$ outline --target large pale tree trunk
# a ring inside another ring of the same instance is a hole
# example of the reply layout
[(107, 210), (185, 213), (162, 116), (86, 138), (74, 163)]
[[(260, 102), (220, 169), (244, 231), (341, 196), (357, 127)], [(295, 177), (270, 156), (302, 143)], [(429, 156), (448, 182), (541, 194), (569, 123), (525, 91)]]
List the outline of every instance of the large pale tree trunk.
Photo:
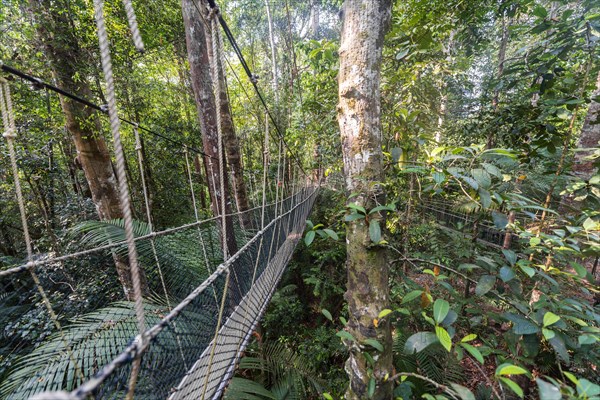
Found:
[[(101, 136), (101, 124), (96, 111), (74, 100), (61, 96), (60, 100), (62, 109), (65, 115), (67, 128), (75, 144), (78, 162), (84, 172), (97, 212), (101, 220), (123, 218), (118, 191), (117, 180), (112, 167), (110, 154), (105, 141)], [(48, 0), (30, 0), (31, 15), (36, 19), (38, 36), (43, 45), (44, 52), (50, 63), (54, 77), (61, 89), (86, 99), (92, 98), (92, 93), (82, 68), (75, 63), (88, 59), (80, 49), (72, 24), (60, 3)], [(115, 261), (119, 278), (127, 298), (132, 299), (133, 287), (129, 266), (125, 261), (115, 257)], [(142, 276), (142, 292), (148, 292), (145, 276)]]
[[(338, 120), (341, 133), (347, 191), (359, 194), (352, 201), (368, 209), (384, 202), (384, 194), (380, 183), (383, 177), (382, 138), (380, 115), (380, 73), (384, 36), (391, 17), (391, 0), (348, 0), (344, 3), (340, 55)], [(345, 395), (347, 399), (367, 399), (369, 383), (373, 378), (376, 384), (372, 399), (391, 399), (391, 383), (385, 381), (385, 376), (392, 373), (392, 343), (390, 325), (385, 319), (375, 326), (374, 322), (381, 310), (389, 306), (388, 271), (384, 249), (372, 243), (369, 234), (369, 226), (365, 219), (360, 219), (347, 224), (347, 268), (348, 278), (345, 298), (348, 302), (349, 318), (346, 330), (358, 340), (348, 343), (350, 354), (345, 368), (351, 382)], [(367, 339), (376, 339), (384, 346), (383, 353), (370, 348), (361, 349), (358, 344)], [(368, 217), (384, 226), (383, 215), (373, 214)], [(368, 350), (376, 362), (370, 366), (365, 355)]]
[[(227, 188), (221, 188), (216, 111), (216, 105), (213, 88), (204, 24), (194, 4), (194, 0), (182, 0), (182, 6), (189, 66), (191, 74), (194, 96), (198, 113), (205, 156), (204, 160), (211, 203), (211, 208), (215, 217), (223, 212), (230, 214)], [(229, 216), (226, 220), (226, 229), (228, 234), (222, 237), (230, 256), (237, 252), (237, 246), (233, 232), (233, 222)], [(224, 211), (221, 206), (223, 196), (226, 206)]]
[[(243, 169), (241, 157), (241, 152), (238, 139), (236, 135), (227, 90), (227, 85), (225, 72), (221, 57), (215, 57), (212, 50), (212, 30), (206, 29), (206, 39), (208, 58), (210, 63), (216, 62), (218, 66), (218, 77), (213, 77), (213, 79), (219, 79), (220, 83), (219, 104), (221, 115), (221, 127), (223, 136), (224, 146), (231, 176), (231, 182), (238, 212), (242, 212), (247, 211), (250, 207), (245, 182), (243, 176)], [(241, 214), (241, 223), (244, 228), (248, 228), (250, 224), (249, 216), (245, 214)], [(208, 3), (203, 1), (203, 11), (205, 11), (205, 20), (209, 20)]]

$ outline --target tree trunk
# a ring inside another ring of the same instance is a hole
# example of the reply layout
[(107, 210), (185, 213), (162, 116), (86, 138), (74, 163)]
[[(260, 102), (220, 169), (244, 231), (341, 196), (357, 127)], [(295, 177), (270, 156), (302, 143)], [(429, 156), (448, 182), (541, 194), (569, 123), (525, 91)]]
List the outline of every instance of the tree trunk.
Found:
[[(380, 73), (384, 36), (389, 24), (391, 13), (391, 0), (347, 0), (344, 4), (340, 54), (338, 121), (340, 126), (347, 191), (359, 194), (352, 201), (368, 210), (384, 201), (383, 187), (375, 182), (381, 182), (383, 175), (382, 139), (380, 115)], [(346, 368), (350, 382), (346, 395), (346, 399), (367, 399), (369, 383), (374, 380), (375, 388), (371, 399), (389, 399), (393, 396), (391, 382), (385, 382), (385, 376), (392, 373), (392, 342), (390, 326), (387, 320), (382, 320), (375, 326), (374, 321), (382, 309), (389, 307), (388, 269), (384, 249), (372, 243), (369, 233), (369, 225), (364, 218), (347, 223), (347, 262), (348, 280), (345, 298), (348, 302), (349, 320), (346, 329), (358, 342), (347, 342), (350, 353)], [(377, 339), (385, 349), (381, 353), (373, 349), (363, 350), (357, 345), (367, 339)], [(384, 217), (377, 213), (369, 216), (370, 224), (384, 225)], [(366, 350), (372, 352), (375, 365), (370, 365), (365, 355)]]
[(268, 0), (265, 0), (265, 5), (267, 17), (270, 46), (271, 51), (272, 71), (273, 76), (272, 78), (272, 82), (274, 94), (275, 104), (276, 111), (278, 111), (279, 103), (278, 77), (278, 70), (277, 55), (275, 41), (274, 36), (272, 19)]
[[(590, 149), (599, 147), (600, 137), (600, 102), (591, 100), (588, 110), (577, 145), (577, 149)], [(595, 170), (594, 165), (594, 160), (587, 159), (593, 152), (591, 149), (584, 151), (579, 151), (575, 152), (572, 169), (573, 175), (582, 180), (588, 181), (593, 175)], [(600, 71), (597, 78), (597, 87), (592, 96), (600, 96)]]
[[(509, 21), (507, 21), (507, 17), (503, 15), (502, 18), (502, 33), (500, 45), (498, 53), (497, 76), (496, 78), (499, 80), (503, 74), (506, 55), (506, 51), (508, 43), (509, 35)], [(494, 135), (496, 131), (495, 129), (491, 129), (488, 133), (486, 148), (489, 149), (493, 148), (495, 145), (495, 137)], [(496, 88), (494, 89), (494, 93), (492, 101), (492, 106), (495, 114), (498, 112), (498, 109), (500, 90)]]
[[(96, 111), (71, 99), (61, 96), (60, 101), (66, 120), (67, 129), (72, 137), (78, 154), (76, 158), (84, 172), (98, 215), (101, 220), (122, 218), (117, 182), (111, 163), (110, 155), (104, 139), (100, 137), (101, 125)], [(47, 0), (30, 0), (31, 14), (37, 21), (36, 29), (46, 55), (49, 61), (55, 78), (61, 88), (83, 98), (93, 98), (88, 82), (76, 63), (88, 59), (81, 50), (75, 33), (71, 28), (67, 14), (54, 2)], [(124, 260), (115, 258), (118, 276), (127, 298), (131, 299), (133, 288), (129, 266)], [(142, 293), (149, 293), (144, 275), (142, 276)]]
[[(228, 94), (226, 89), (227, 85), (224, 66), (223, 66), (221, 57), (215, 57), (212, 50), (212, 32), (206, 29), (206, 39), (208, 58), (211, 64), (216, 61), (218, 68), (218, 77), (212, 77), (220, 80), (219, 104), (221, 115), (221, 126), (223, 137), (223, 145), (224, 145), (232, 181), (233, 193), (235, 199), (238, 212), (242, 213), (250, 208), (247, 191), (243, 175), (243, 169), (241, 157), (241, 152), (233, 121)], [(245, 213), (240, 215), (240, 222), (243, 228), (248, 228), (250, 224), (249, 216)], [(204, 16), (208, 21), (209, 15), (207, 11)], [(209, 10), (205, 6), (204, 10)]]
[[(211, 208), (215, 217), (223, 212), (229, 215), (228, 197), (227, 188), (221, 188), (220, 181), (220, 171), (215, 97), (214, 97), (205, 30), (202, 20), (194, 4), (194, 0), (182, 0), (182, 8), (186, 38), (186, 42), (194, 95), (198, 113), (203, 145), (205, 166), (211, 202)], [(229, 255), (235, 254), (237, 246), (233, 232), (233, 222), (231, 218), (226, 218), (226, 227), (228, 234), (221, 238), (225, 244)], [(221, 210), (222, 196), (226, 204), (225, 210)]]

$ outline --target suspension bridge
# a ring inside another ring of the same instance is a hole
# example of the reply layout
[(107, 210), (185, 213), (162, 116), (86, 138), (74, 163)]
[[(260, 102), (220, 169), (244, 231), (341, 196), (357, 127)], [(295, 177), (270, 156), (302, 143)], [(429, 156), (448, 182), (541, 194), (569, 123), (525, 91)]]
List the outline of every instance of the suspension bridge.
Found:
[[(110, 399), (114, 398), (165, 399), (218, 399), (224, 392), (248, 343), (270, 300), (300, 238), (319, 190), (319, 182), (305, 172), (300, 162), (288, 145), (223, 17), (215, 12), (210, 23), (215, 54), (222, 52), (218, 24), (222, 28), (258, 96), (266, 116), (261, 184), (254, 184), (254, 207), (229, 213), (223, 203), (219, 215), (205, 219), (200, 218), (188, 154), (192, 152), (207, 157), (202, 151), (119, 115), (117, 107), (102, 0), (94, 0), (95, 11), (108, 104), (101, 106), (10, 66), (0, 64), (4, 72), (67, 97), (109, 117), (123, 214), (123, 220), (93, 222), (78, 230), (80, 244), (76, 250), (65, 254), (38, 252), (30, 236), (16, 150), (17, 126), (11, 93), (14, 84), (0, 78), (0, 107), (13, 177), (15, 198), (18, 202), (27, 260), (0, 271), (0, 312), (4, 321), (21, 321), (4, 326), (8, 342), (2, 345), (0, 356), (11, 360), (5, 380), (0, 383), (0, 397), (10, 399)], [(144, 178), (147, 165), (140, 147), (140, 137), (144, 134), (151, 135), (180, 148), (185, 167), (182, 172), (189, 187), (194, 212), (192, 222), (156, 230), (149, 204), (150, 193)], [(135, 138), (135, 160), (142, 182), (132, 182), (126, 173), (121, 124), (129, 125)], [(475, 223), (471, 215), (455, 213), (446, 204), (430, 202), (421, 205), (422, 210), (449, 224), (469, 225)], [(31, 338), (11, 336), (10, 332), (23, 332), (25, 323), (44, 325), (43, 336), (36, 339), (34, 351), (15, 359)], [(113, 265), (116, 260), (127, 260), (133, 283), (133, 295), (124, 297)], [(502, 248), (506, 233), (481, 222), (476, 239)], [(141, 184), (145, 221), (133, 220), (130, 187)], [(124, 0), (135, 46), (143, 49), (132, 6)], [(227, 187), (222, 137), (219, 132), (218, 173), (222, 188)], [(107, 293), (102, 298), (90, 300), (84, 288), (99, 284)], [(237, 249), (232, 255), (226, 238), (234, 238)], [(81, 269), (94, 272), (81, 277)], [(216, 99), (220, 89), (217, 84), (214, 89)], [(271, 157), (270, 148), (275, 148), (276, 157)]]
[[(21, 351), (30, 338), (9, 335), (13, 325), (7, 324), (8, 340), (2, 347), (2, 356), (11, 360), (5, 380), (0, 383), (0, 397), (10, 399), (85, 399), (89, 398), (190, 399), (215, 399), (221, 396), (298, 243), (319, 189), (319, 183), (307, 174), (287, 144), (229, 29), (212, 1), (213, 17), (211, 23), (214, 53), (222, 52), (219, 24), (223, 29), (265, 109), (266, 121), (264, 144), (262, 184), (254, 189), (256, 207), (229, 213), (225, 204), (220, 205), (221, 214), (207, 219), (200, 218), (188, 155), (189, 151), (208, 156), (201, 151), (120, 116), (118, 112), (109, 46), (103, 12), (103, 0), (94, 0), (95, 15), (108, 104), (101, 106), (10, 66), (0, 64), (4, 72), (66, 97), (109, 116), (123, 220), (93, 222), (78, 232), (80, 244), (77, 250), (66, 254), (38, 253), (31, 237), (16, 150), (18, 132), (11, 92), (12, 83), (0, 77), (0, 105), (16, 195), (28, 260), (0, 271), (0, 298), (3, 321), (23, 321), (23, 316), (29, 316), (31, 325), (45, 324), (43, 337), (37, 338), (35, 350), (22, 357), (9, 357)], [(155, 231), (149, 204), (150, 193), (144, 178), (145, 162), (140, 147), (140, 134), (150, 134), (180, 146), (194, 210), (193, 222)], [(130, 189), (135, 183), (127, 177), (121, 123), (131, 126), (134, 134), (146, 219), (142, 221), (132, 219)], [(114, 268), (114, 260), (126, 260), (133, 284), (132, 295), (124, 298)], [(227, 187), (220, 112), (217, 106), (219, 150), (217, 159), (221, 188)], [(141, 50), (143, 46), (131, 2), (124, 0), (125, 7), (135, 47)], [(91, 300), (79, 289), (94, 285), (106, 287), (104, 298)], [(231, 237), (238, 249), (233, 254), (227, 243)], [(220, 89), (218, 81), (213, 90), (217, 99)], [(269, 174), (272, 166), (277, 170), (274, 177)], [(81, 276), (82, 269), (91, 271), (87, 276)], [(270, 122), (275, 128), (275, 134), (268, 129)], [(216, 77), (218, 65), (211, 65)], [(64, 286), (72, 289), (63, 296)], [(277, 157), (269, 152), (275, 146)], [(77, 315), (66, 321), (64, 315)]]

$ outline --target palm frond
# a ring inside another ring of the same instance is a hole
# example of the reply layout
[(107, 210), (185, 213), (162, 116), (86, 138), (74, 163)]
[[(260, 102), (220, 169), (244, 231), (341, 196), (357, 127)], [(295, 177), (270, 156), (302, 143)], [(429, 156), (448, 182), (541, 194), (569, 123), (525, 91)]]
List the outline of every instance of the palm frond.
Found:
[[(46, 390), (71, 390), (81, 383), (81, 376), (88, 379), (129, 345), (138, 332), (138, 326), (132, 302), (118, 302), (113, 305), (75, 319), (69, 326), (63, 329), (63, 334), (55, 333), (29, 354), (19, 358), (11, 368), (6, 377), (0, 384), (0, 397), (8, 399), (23, 399)], [(144, 304), (148, 323), (153, 324), (160, 320), (159, 315), (166, 311), (164, 307), (151, 304)]]

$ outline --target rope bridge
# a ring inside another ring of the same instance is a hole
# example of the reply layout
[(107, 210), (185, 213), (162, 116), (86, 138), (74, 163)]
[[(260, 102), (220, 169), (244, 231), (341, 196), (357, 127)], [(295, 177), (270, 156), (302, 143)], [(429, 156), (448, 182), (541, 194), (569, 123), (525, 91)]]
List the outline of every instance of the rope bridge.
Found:
[[(144, 177), (145, 162), (140, 149), (140, 132), (155, 133), (119, 117), (117, 107), (102, 0), (94, 0), (95, 12), (108, 104), (105, 109), (10, 67), (2, 66), (4, 70), (107, 113), (110, 120), (123, 220), (88, 222), (75, 230), (80, 239), (78, 250), (67, 254), (36, 253), (30, 235), (15, 146), (17, 131), (9, 83), (0, 77), (0, 106), (28, 260), (0, 271), (0, 322), (4, 322), (4, 342), (0, 348), (0, 397), (10, 399), (34, 398), (39, 399), (135, 398), (146, 399), (213, 399), (221, 396), (299, 241), (319, 188), (297, 163), (293, 171), (285, 160), (284, 150), (293, 156), (244, 62), (251, 81), (266, 111), (262, 186), (253, 191), (260, 196), (260, 206), (202, 220), (197, 206), (188, 153), (193, 148), (183, 145), (185, 168), (194, 210), (194, 221), (180, 226), (155, 231), (150, 210), (148, 189)], [(129, 190), (134, 183), (127, 178), (120, 122), (132, 125), (147, 221), (135, 221), (132, 216)], [(217, 164), (222, 188), (227, 188), (220, 109), (216, 107), (219, 148)], [(227, 27), (215, 8), (211, 24), (214, 55), (224, 56), (218, 24)], [(130, 0), (123, 0), (136, 48), (144, 49)], [(274, 180), (268, 173), (271, 166), (269, 120), (276, 127), (277, 171)], [(123, 297), (123, 286), (115, 266), (124, 260), (131, 276), (132, 292)], [(239, 250), (230, 255), (227, 238), (233, 238)], [(220, 66), (216, 62), (211, 65), (213, 76), (218, 76)], [(214, 95), (218, 99), (221, 84), (215, 79)], [(226, 210), (225, 196), (220, 196), (220, 210)], [(27, 346), (35, 348), (24, 356), (17, 357)], [(36, 338), (27, 337), (29, 331), (43, 332)], [(90, 297), (85, 294), (92, 289), (102, 295)]]

